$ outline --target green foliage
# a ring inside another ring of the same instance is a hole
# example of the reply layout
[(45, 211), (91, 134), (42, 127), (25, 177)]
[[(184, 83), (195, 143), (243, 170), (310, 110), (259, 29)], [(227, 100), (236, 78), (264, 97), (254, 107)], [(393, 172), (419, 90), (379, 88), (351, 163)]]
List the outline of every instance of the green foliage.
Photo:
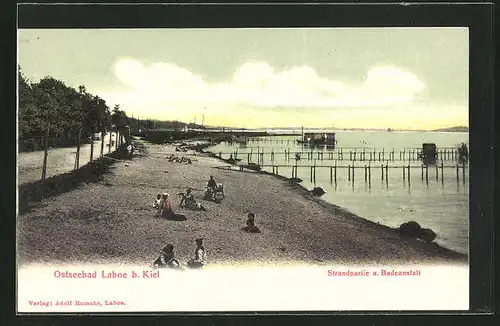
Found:
[(104, 100), (87, 92), (84, 86), (80, 86), (78, 90), (68, 86), (63, 82), (51, 77), (45, 77), (37, 83), (30, 83), (24, 76), (19, 67), (19, 106), (18, 115), (19, 151), (35, 150), (43, 148), (43, 142), (44, 134), (50, 123), (49, 146), (72, 146), (76, 144), (79, 132), (81, 128), (81, 137), (85, 140), (92, 136), (94, 132), (102, 132), (111, 130), (114, 115), (118, 114), (117, 126), (125, 126), (127, 121), (127, 115), (122, 111), (115, 109), (112, 116), (110, 109)]

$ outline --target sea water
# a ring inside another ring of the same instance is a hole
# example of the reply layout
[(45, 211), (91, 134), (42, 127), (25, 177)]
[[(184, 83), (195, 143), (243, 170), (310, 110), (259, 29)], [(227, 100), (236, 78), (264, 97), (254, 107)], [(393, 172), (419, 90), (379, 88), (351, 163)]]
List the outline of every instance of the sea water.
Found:
[[(421, 162), (415, 156), (415, 160), (408, 161), (408, 151), (421, 149), (423, 143), (435, 143), (438, 150), (456, 148), (463, 143), (468, 144), (468, 133), (442, 132), (400, 132), (362, 131), (336, 131), (337, 144), (335, 149), (315, 148), (309, 161), (306, 155), (311, 149), (296, 142), (300, 137), (300, 132), (295, 136), (269, 136), (256, 139), (248, 138), (247, 145), (223, 143), (206, 149), (216, 154), (223, 153), (222, 158), (229, 158), (230, 154), (238, 151), (237, 157), (243, 159), (238, 163), (247, 164), (248, 153), (252, 152), (252, 162), (257, 163), (257, 152), (263, 152), (263, 165), (296, 165), (294, 152), (303, 152), (297, 164), (297, 177), (302, 179), (301, 185), (309, 189), (320, 186), (327, 193), (321, 197), (331, 203), (344, 208), (364, 218), (392, 227), (397, 227), (407, 221), (417, 221), (422, 227), (433, 229), (437, 234), (436, 242), (445, 247), (463, 253), (468, 253), (469, 203), (468, 167), (465, 168), (465, 178), (460, 164), (457, 180), (456, 158), (447, 157), (442, 163), (445, 167), (441, 176), (441, 159), (437, 163), (439, 168), (437, 181), (435, 166), (429, 166), (427, 179), (425, 169), (422, 180)], [(316, 180), (311, 180), (311, 171), (309, 167), (315, 163), (319, 166), (333, 166), (337, 164), (337, 181), (331, 181), (330, 167), (316, 168)], [(279, 167), (279, 174), (291, 178), (291, 167)], [(353, 164), (357, 167), (354, 178), (348, 176), (347, 166)], [(349, 159), (349, 151), (357, 151), (358, 160), (354, 162)], [(364, 165), (370, 165), (370, 177), (365, 181)], [(384, 168), (384, 180), (382, 180), (381, 164), (389, 166), (387, 178)], [(411, 167), (409, 183), (407, 168), (403, 179), (403, 165)], [(378, 161), (378, 153), (384, 151), (385, 161)], [(359, 153), (365, 151), (365, 161), (359, 161)], [(406, 152), (406, 160), (399, 161), (402, 150)], [(372, 157), (375, 161), (369, 161), (368, 152), (377, 151)], [(389, 153), (394, 150), (394, 161), (388, 161)], [(288, 160), (284, 155), (285, 150), (292, 152)], [(339, 160), (338, 154), (342, 150), (344, 160)], [(323, 159), (317, 156), (317, 151), (323, 152)], [(272, 167), (263, 167), (265, 171), (272, 172)]]

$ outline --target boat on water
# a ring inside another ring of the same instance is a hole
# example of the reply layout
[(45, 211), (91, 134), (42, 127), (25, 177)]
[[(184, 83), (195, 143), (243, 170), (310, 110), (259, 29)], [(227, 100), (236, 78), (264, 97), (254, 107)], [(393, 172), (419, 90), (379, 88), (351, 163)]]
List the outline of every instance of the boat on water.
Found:
[(303, 144), (316, 145), (320, 145), (335, 146), (336, 142), (336, 133), (334, 132), (306, 132), (308, 133), (303, 133), (302, 139), (297, 140), (297, 142)]

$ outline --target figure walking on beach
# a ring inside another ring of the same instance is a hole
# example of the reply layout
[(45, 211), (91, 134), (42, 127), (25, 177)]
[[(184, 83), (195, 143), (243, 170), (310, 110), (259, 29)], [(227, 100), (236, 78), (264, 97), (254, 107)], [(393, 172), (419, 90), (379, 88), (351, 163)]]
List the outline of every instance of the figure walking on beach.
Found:
[(160, 257), (157, 258), (153, 264), (153, 267), (158, 268), (178, 268), (181, 266), (179, 262), (175, 257), (174, 252), (174, 248), (173, 244), (167, 244), (160, 253)]
[(205, 266), (206, 264), (206, 253), (205, 249), (203, 245), (203, 238), (199, 238), (195, 240), (197, 246), (195, 250), (195, 257), (191, 260), (187, 262), (187, 266), (190, 268), (201, 268)]
[(249, 233), (261, 233), (260, 229), (255, 225), (255, 215), (254, 213), (250, 213), (246, 216), (248, 217), (247, 222), (247, 226), (243, 228), (243, 230)]

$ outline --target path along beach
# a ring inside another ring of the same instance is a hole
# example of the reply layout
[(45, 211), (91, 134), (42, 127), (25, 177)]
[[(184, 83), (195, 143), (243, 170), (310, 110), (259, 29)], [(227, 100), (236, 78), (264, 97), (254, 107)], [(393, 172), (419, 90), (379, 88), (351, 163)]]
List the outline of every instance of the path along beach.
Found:
[[(415, 239), (403, 238), (393, 229), (366, 220), (313, 196), (300, 186), (282, 177), (265, 174), (224, 169), (228, 164), (203, 154), (175, 152), (175, 145), (154, 145), (140, 141), (143, 153), (129, 161), (116, 161), (102, 181), (84, 184), (73, 190), (54, 197), (44, 199), (18, 218), (18, 262), (22, 265), (34, 263), (109, 264), (151, 264), (168, 242), (174, 244), (176, 256), (184, 262), (193, 257), (195, 238), (204, 237), (209, 264), (231, 264), (278, 263), (356, 265), (448, 263), (453, 264), (467, 264), (467, 256)], [(156, 194), (168, 192), (176, 214), (186, 214), (187, 221), (172, 221), (156, 218), (153, 204)], [(202, 200), (204, 188), (210, 175), (223, 184), (226, 197), (220, 204)], [(179, 207), (180, 195), (189, 187), (194, 188), (195, 197), (208, 211), (193, 211)], [(256, 223), (262, 234), (248, 234), (241, 230), (250, 211), (256, 214)], [(194, 164), (182, 164), (166, 161), (170, 154), (189, 157)]]

